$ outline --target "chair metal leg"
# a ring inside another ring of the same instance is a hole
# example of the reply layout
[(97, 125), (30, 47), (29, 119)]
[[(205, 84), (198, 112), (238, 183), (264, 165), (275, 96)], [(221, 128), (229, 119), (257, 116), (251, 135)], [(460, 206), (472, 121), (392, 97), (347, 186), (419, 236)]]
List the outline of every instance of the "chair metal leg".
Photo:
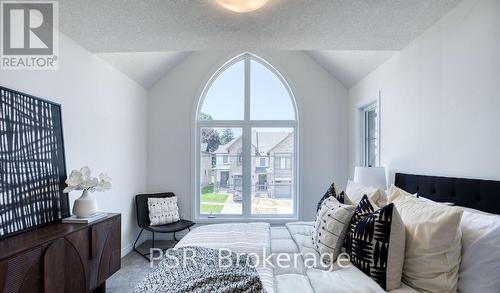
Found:
[[(133, 245), (133, 250), (138, 253), (142, 256), (149, 261), (151, 260), (146, 256), (151, 255), (151, 252), (145, 253), (143, 253), (138, 250), (136, 245), (138, 241), (144, 230), (145, 229), (141, 229), (141, 230), (135, 241)], [(152, 231), (152, 240), (151, 249), (155, 248), (155, 232)], [(179, 242), (179, 239), (177, 239), (176, 232), (173, 232), (173, 237), (176, 242)], [(191, 231), (190, 227), (187, 227), (188, 231)], [(164, 249), (161, 250), (167, 250), (168, 248)]]
[(144, 254), (139, 251), (136, 246), (137, 243), (140, 237), (144, 230), (145, 229), (141, 229), (141, 230), (135, 241), (133, 246), (133, 250), (142, 256), (147, 260), (149, 261), (150, 259), (146, 256), (150, 254), (148, 253)]
[(151, 248), (155, 248), (155, 232), (152, 232), (152, 243)]
[(136, 244), (139, 239), (141, 235), (144, 230), (145, 229), (141, 229), (141, 230), (135, 241), (133, 245), (134, 250), (136, 250)]

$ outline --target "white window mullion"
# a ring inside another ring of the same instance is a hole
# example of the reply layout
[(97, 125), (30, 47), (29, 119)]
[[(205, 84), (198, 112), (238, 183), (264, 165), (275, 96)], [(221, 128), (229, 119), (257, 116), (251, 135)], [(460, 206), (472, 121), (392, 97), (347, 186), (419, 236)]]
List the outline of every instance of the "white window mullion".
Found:
[(251, 170), (252, 166), (251, 161), (251, 143), (249, 143), (251, 140), (251, 128), (246, 125), (243, 129), (243, 150), (242, 148), (243, 156), (243, 177), (242, 184), (243, 182), (242, 195), (242, 201), (243, 217), (248, 218), (251, 214), (251, 185), (252, 177), (251, 179), (252, 174)]
[(251, 128), (248, 123), (250, 119), (250, 58), (247, 56), (245, 56), (245, 92), (244, 103), (245, 107), (244, 112), (245, 125), (243, 129), (243, 176), (242, 201), (243, 217), (247, 218), (251, 216), (251, 195), (252, 171), (251, 144)]
[(251, 61), (249, 57), (250, 56), (245, 56), (245, 87), (244, 108), (244, 118), (245, 122), (251, 121), (250, 120), (250, 73), (251, 75), (250, 68)]
[(276, 128), (285, 127), (297, 127), (297, 121), (283, 120), (275, 120), (269, 121), (265, 120), (253, 121), (246, 121), (218, 120), (209, 121), (201, 120), (196, 122), (198, 126), (207, 127), (225, 127), (229, 128), (236, 127), (240, 127), (243, 125), (249, 125), (252, 127), (278, 127)]

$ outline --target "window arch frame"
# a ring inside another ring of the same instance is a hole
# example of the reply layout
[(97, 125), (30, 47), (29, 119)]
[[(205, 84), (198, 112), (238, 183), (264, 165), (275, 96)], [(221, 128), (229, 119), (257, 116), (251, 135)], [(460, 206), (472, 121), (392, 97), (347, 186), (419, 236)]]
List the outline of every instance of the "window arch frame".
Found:
[[(217, 69), (205, 83), (204, 87), (199, 95), (194, 114), (194, 153), (195, 162), (194, 167), (194, 193), (195, 203), (193, 209), (194, 218), (199, 222), (220, 222), (225, 220), (236, 221), (242, 221), (254, 219), (274, 221), (278, 222), (284, 220), (298, 220), (300, 208), (299, 191), (299, 110), (295, 96), (289, 83), (284, 77), (281, 72), (264, 59), (250, 52), (245, 52), (232, 58)], [(251, 174), (251, 144), (244, 143), (251, 138), (251, 132), (252, 128), (279, 128), (277, 127), (289, 128), (293, 128), (294, 134), (293, 179), (292, 187), (293, 191), (293, 214), (289, 215), (277, 214), (251, 214), (251, 183), (248, 174)], [(201, 214), (200, 198), (201, 194), (200, 174), (201, 168), (201, 146), (200, 141), (201, 129), (206, 127), (219, 128), (241, 128), (243, 142), (242, 146), (243, 168), (243, 180), (242, 215), (222, 214), (211, 217), (205, 214)], [(251, 61), (256, 61), (267, 69), (278, 78), (286, 90), (294, 111), (294, 120), (251, 120), (250, 111), (251, 106), (250, 101), (251, 95), (250, 91), (251, 67)], [(240, 61), (244, 61), (244, 118), (240, 120), (203, 120), (199, 119), (200, 114), (208, 92), (214, 83), (226, 70)]]

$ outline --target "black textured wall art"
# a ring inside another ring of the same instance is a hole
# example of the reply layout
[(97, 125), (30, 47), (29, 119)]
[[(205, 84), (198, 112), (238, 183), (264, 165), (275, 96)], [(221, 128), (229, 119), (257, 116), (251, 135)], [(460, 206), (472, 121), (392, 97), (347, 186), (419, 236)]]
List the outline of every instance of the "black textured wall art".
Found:
[(41, 225), (56, 221), (69, 215), (68, 197), (63, 192), (66, 174), (61, 112), (61, 108), (58, 104), (5, 88), (0, 86), (0, 239)]

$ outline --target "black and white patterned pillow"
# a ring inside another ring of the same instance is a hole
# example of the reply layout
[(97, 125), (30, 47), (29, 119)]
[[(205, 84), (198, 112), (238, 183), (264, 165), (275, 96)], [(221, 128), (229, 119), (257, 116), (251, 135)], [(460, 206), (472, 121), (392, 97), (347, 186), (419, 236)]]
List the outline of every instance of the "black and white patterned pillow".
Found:
[(384, 290), (389, 291), (400, 287), (405, 251), (405, 228), (401, 218), (393, 203), (377, 210), (368, 199), (365, 194), (357, 206), (351, 221), (344, 244), (351, 261), (355, 266), (369, 276), (381, 286)]
[(346, 198), (344, 191), (337, 193), (334, 182), (332, 183), (324, 195), (320, 200), (317, 205), (317, 212), (319, 212), (322, 204), (327, 198), (332, 197), (336, 198), (340, 203), (345, 204), (352, 204), (352, 202)]
[(162, 198), (148, 198), (148, 204), (150, 223), (151, 226), (158, 225), (163, 225), (175, 222), (180, 220), (178, 207), (177, 202), (177, 196)]
[(343, 245), (344, 240), (349, 227), (350, 222), (355, 210), (355, 206), (351, 205), (347, 205), (339, 202), (336, 198), (331, 196), (324, 200), (318, 213), (317, 218), (314, 224), (314, 228), (312, 232), (312, 237), (313, 247), (320, 253), (322, 261), (322, 265), (330, 266), (337, 258)]

